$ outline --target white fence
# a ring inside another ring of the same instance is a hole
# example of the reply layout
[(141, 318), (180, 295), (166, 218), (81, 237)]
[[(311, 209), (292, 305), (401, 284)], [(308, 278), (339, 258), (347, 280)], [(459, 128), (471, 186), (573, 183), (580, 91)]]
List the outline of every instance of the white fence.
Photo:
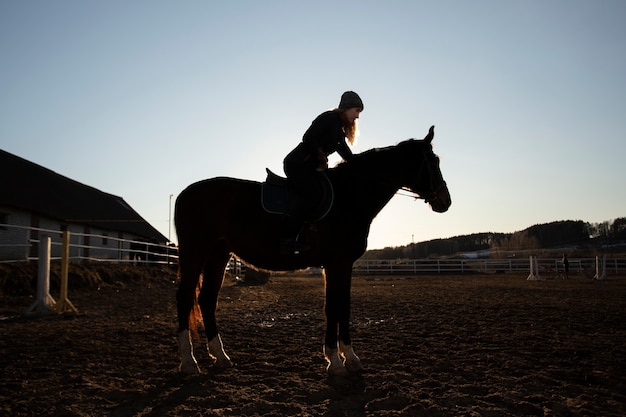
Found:
[[(501, 259), (433, 259), (379, 260), (357, 260), (353, 266), (353, 275), (436, 274), (494, 273), (529, 273), (529, 259), (526, 257)], [(89, 261), (127, 263), (176, 264), (178, 260), (177, 247), (160, 245), (142, 241), (116, 238), (111, 236), (71, 232), (70, 237), (69, 259), (75, 261)], [(63, 231), (12, 225), (0, 224), (0, 228), (14, 232), (21, 229), (25, 233), (35, 229), (40, 239), (27, 239), (26, 243), (16, 244), (0, 240), (0, 253), (20, 255), (0, 258), (0, 263), (30, 260), (38, 260), (37, 256), (28, 255), (37, 254), (37, 250), (33, 250), (45, 236), (51, 236), (51, 260), (60, 260)], [(569, 258), (570, 274), (591, 277), (596, 273), (596, 257)], [(562, 268), (560, 258), (538, 258), (539, 273), (548, 277), (552, 274), (556, 275)], [(606, 272), (612, 274), (626, 274), (626, 258), (605, 258)], [(243, 273), (245, 267), (233, 257), (228, 267), (233, 273)]]
[[(143, 241), (118, 238), (112, 236), (71, 232), (69, 243), (69, 259), (75, 261), (88, 261), (128, 263), (173, 264), (177, 263), (178, 253), (176, 247), (151, 243)], [(8, 239), (0, 239), (0, 263), (37, 260), (38, 251), (34, 250), (45, 237), (51, 237), (51, 260), (57, 260), (61, 259), (63, 231), (13, 225), (1, 224), (2, 229), (11, 231), (11, 235), (15, 235), (16, 231), (31, 235), (31, 231), (35, 231), (38, 238), (26, 238), (16, 242)]]
[[(529, 273), (529, 258), (511, 258), (509, 259), (432, 259), (400, 260), (359, 260), (354, 263), (353, 270), (353, 275), (382, 275), (405, 274), (453, 274), (476, 273), (509, 273), (514, 272)], [(579, 275), (593, 277), (596, 271), (596, 257), (587, 258), (569, 258), (569, 273), (573, 276)], [(556, 275), (563, 269), (560, 258), (538, 258), (539, 273), (549, 276), (551, 274)], [(606, 258), (606, 273), (622, 274), (626, 273), (626, 258)]]

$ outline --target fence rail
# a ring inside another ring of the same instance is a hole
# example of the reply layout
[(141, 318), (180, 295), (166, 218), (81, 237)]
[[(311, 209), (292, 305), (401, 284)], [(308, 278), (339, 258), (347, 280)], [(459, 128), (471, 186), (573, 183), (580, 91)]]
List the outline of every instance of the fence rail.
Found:
[[(436, 259), (392, 260), (357, 260), (353, 267), (353, 275), (382, 275), (405, 274), (460, 274), (477, 272), (486, 273), (529, 272), (530, 262), (528, 258), (510, 259)], [(569, 259), (569, 272), (573, 275), (593, 276), (596, 268), (596, 257)], [(560, 258), (538, 258), (539, 274), (555, 275), (563, 270)], [(626, 258), (606, 258), (606, 273), (626, 274)]]
[[(160, 264), (169, 264), (176, 263), (178, 258), (177, 248), (173, 246), (157, 244), (144, 241), (119, 238), (113, 236), (85, 233), (71, 232), (69, 244), (69, 259), (75, 261), (87, 261), (125, 263)], [(63, 231), (41, 228), (4, 224), (0, 224), (0, 229), (16, 231), (22, 230), (30, 236), (31, 230), (36, 232), (37, 238), (24, 237), (22, 242), (16, 242), (0, 241), (0, 263), (7, 263), (38, 260), (38, 251), (32, 249), (37, 247), (45, 236), (51, 236), (52, 253), (51, 260), (61, 260), (61, 251)], [(99, 245), (92, 243), (97, 241), (104, 243)]]

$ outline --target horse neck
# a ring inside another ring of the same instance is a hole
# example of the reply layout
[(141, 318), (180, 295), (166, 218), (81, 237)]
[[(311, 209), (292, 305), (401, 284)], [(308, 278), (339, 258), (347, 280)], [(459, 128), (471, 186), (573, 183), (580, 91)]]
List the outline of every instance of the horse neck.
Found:
[(396, 145), (392, 147), (368, 151), (358, 155), (352, 160), (341, 165), (334, 169), (337, 178), (342, 186), (343, 192), (347, 193), (352, 201), (357, 205), (362, 216), (372, 219), (382, 210), (395, 194), (405, 183), (406, 171), (410, 169), (403, 161), (406, 157)]

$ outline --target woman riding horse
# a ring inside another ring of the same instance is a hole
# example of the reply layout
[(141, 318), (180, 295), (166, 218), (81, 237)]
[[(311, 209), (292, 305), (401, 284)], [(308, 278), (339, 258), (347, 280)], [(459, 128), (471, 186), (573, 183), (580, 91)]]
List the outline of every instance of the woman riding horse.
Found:
[(304, 230), (310, 250), (300, 253), (282, 254), (280, 246), (282, 215), (267, 212), (261, 204), (262, 186), (260, 182), (222, 177), (200, 181), (187, 187), (177, 198), (174, 218), (178, 237), (180, 284), (176, 295), (179, 326), (178, 337), (182, 371), (196, 373), (200, 371), (194, 355), (191, 335), (197, 323), (194, 306), (198, 285), (202, 274), (201, 288), (197, 300), (200, 309), (210, 355), (215, 358), (215, 367), (233, 366), (224, 350), (216, 319), (218, 297), (223, 281), (226, 266), (233, 253), (250, 265), (269, 270), (291, 271), (311, 266), (324, 267), (326, 332), (324, 339), (324, 354), (328, 361), (328, 373), (333, 375), (362, 370), (361, 362), (352, 349), (350, 331), (350, 292), (353, 263), (365, 252), (370, 226), (374, 218), (400, 188), (405, 188), (426, 201), (436, 213), (446, 212), (451, 204), (450, 195), (439, 166), (439, 159), (432, 149), (434, 131), (432, 127), (424, 140), (406, 140), (394, 146), (370, 150), (356, 155), (349, 161), (327, 171), (327, 176), (333, 186), (335, 197), (333, 205), (326, 216)]
[(345, 161), (352, 159), (353, 155), (346, 141), (353, 145), (357, 135), (357, 120), (363, 109), (363, 103), (358, 94), (352, 91), (347, 91), (342, 94), (338, 108), (326, 111), (319, 115), (304, 134), (302, 142), (284, 158), (284, 171), (291, 184), (299, 195), (299, 201), (289, 219), (287, 230), (288, 235), (281, 241), (281, 245), (291, 250), (301, 251), (307, 248), (301, 238), (301, 229), (304, 221), (309, 218), (311, 209), (319, 203), (321, 195), (318, 172), (328, 169), (328, 156), (336, 151)]

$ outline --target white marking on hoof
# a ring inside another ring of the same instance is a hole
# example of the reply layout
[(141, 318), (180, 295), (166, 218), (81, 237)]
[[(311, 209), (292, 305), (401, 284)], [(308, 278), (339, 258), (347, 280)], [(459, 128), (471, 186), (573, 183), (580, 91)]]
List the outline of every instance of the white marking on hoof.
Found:
[(196, 360), (193, 354), (193, 346), (189, 330), (184, 330), (179, 333), (178, 340), (179, 338), (179, 352), (181, 359), (181, 363), (178, 369), (182, 372), (190, 374), (198, 374), (201, 372)]
[(328, 362), (327, 373), (332, 376), (347, 376), (348, 372), (344, 366), (343, 362), (338, 353), (338, 348), (330, 349), (324, 346), (324, 353), (325, 357)]
[(220, 335), (218, 333), (212, 340), (208, 342), (208, 352), (215, 360), (214, 366), (218, 368), (225, 368), (232, 367), (233, 365), (228, 355), (224, 352), (223, 345)]
[(344, 358), (345, 359), (344, 364), (345, 367), (348, 372), (358, 373), (364, 371), (364, 367), (363, 367), (359, 358), (355, 353), (351, 345), (345, 345), (340, 342), (339, 345), (339, 351)]

